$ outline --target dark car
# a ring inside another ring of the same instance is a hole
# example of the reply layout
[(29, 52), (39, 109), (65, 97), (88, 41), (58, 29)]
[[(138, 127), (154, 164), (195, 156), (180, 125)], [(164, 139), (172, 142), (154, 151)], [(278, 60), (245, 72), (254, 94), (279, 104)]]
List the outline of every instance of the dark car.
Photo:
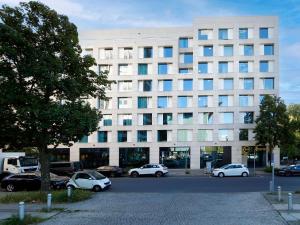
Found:
[(73, 162), (51, 162), (50, 165), (50, 172), (60, 176), (66, 176), (70, 177), (76, 172), (82, 170), (82, 165), (79, 161), (75, 161)]
[(298, 165), (293, 165), (279, 169), (275, 171), (275, 174), (279, 176), (298, 176), (296, 175), (300, 176), (300, 164)]
[[(3, 179), (1, 183), (1, 188), (5, 189), (9, 192), (17, 191), (22, 190), (39, 190), (41, 187), (41, 178), (39, 173), (38, 172), (36, 173), (29, 173), (17, 174), (13, 174)], [(66, 177), (61, 177), (54, 174), (50, 174), (50, 178), (51, 180), (50, 185), (52, 189), (60, 189), (65, 188), (67, 183), (70, 179)]]
[(115, 177), (122, 176), (123, 172), (122, 168), (121, 168), (117, 166), (101, 166), (103, 167), (99, 167), (95, 170), (100, 173), (107, 177)]

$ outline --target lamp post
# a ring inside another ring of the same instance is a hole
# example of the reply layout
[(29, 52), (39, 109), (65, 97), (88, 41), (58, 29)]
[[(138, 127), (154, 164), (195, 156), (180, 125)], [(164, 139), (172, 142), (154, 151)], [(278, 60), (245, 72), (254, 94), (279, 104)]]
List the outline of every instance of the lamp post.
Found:
[[(272, 150), (271, 155), (271, 160), (272, 174), (271, 188), (271, 192), (274, 192), (274, 183), (275, 185), (274, 176), (274, 155)], [(269, 150), (270, 144), (268, 143), (266, 143), (266, 148), (268, 153), (270, 149)]]
[(254, 162), (253, 167), (254, 171), (253, 172), (254, 178), (256, 175), (256, 150), (257, 146), (255, 146), (254, 149), (254, 160), (253, 164)]

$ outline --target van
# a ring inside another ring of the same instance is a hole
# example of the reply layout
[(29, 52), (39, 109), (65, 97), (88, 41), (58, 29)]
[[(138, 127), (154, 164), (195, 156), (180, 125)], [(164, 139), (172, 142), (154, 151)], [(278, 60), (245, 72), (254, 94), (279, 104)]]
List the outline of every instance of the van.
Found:
[(78, 161), (74, 161), (72, 162), (51, 162), (50, 165), (50, 172), (60, 176), (66, 176), (70, 177), (76, 172), (83, 169), (82, 164)]

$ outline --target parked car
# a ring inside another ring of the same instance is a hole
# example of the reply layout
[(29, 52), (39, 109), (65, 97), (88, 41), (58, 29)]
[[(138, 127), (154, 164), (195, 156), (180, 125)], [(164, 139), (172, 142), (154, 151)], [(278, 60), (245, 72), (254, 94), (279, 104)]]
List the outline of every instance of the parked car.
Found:
[(135, 177), (142, 176), (150, 175), (154, 176), (159, 177), (166, 175), (168, 172), (168, 168), (166, 167), (162, 164), (147, 164), (139, 168), (134, 168), (129, 170), (128, 173), (131, 177)]
[(57, 175), (62, 176), (66, 176), (70, 177), (76, 172), (82, 170), (82, 166), (80, 162), (78, 161), (75, 161), (71, 162), (51, 162), (50, 165), (50, 172), (51, 172)]
[(219, 168), (213, 170), (213, 176), (223, 177), (226, 176), (241, 176), (245, 177), (249, 176), (249, 171), (247, 167), (242, 164), (227, 164)]
[(275, 174), (279, 176), (295, 176), (300, 175), (300, 164), (296, 165), (293, 165), (289, 166), (279, 169), (277, 169), (275, 170)]
[(95, 170), (98, 172), (107, 177), (117, 177), (122, 176), (123, 172), (122, 168), (121, 168), (117, 166), (101, 166), (103, 167), (99, 167)]
[(67, 187), (71, 187), (72, 189), (76, 188), (81, 189), (87, 189), (92, 190), (98, 192), (102, 190), (108, 189), (111, 185), (111, 181), (106, 177), (94, 170), (83, 170), (85, 171), (76, 172), (72, 177), (67, 184)]
[[(39, 172), (34, 172), (36, 173), (27, 173), (13, 174), (3, 179), (1, 183), (1, 188), (5, 189), (9, 192), (17, 191), (22, 190), (39, 190), (41, 187), (41, 177)], [(63, 177), (50, 173), (50, 185), (52, 189), (60, 189), (65, 188), (67, 183), (70, 179), (67, 177)]]

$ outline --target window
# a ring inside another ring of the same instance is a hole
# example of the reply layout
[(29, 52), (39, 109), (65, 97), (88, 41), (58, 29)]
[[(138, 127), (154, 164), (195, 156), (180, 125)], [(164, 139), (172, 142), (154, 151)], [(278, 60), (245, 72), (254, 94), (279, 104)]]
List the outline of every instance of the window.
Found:
[(158, 66), (158, 73), (159, 75), (170, 74), (171, 72), (171, 68), (172, 64), (164, 63), (159, 63)]
[(198, 96), (198, 106), (199, 108), (204, 107), (208, 107), (208, 96)]
[(233, 88), (233, 79), (231, 78), (227, 78), (223, 79), (223, 89), (226, 90), (232, 90)]
[(261, 80), (262, 86), (261, 84), (262, 88), (262, 89), (269, 90), (273, 90), (274, 88), (274, 78), (262, 78)]
[(202, 73), (208, 73), (208, 63), (206, 62), (200, 62), (202, 63), (198, 63), (198, 73), (204, 74)]
[(228, 40), (228, 29), (219, 29), (219, 40)]
[(179, 80), (179, 90), (188, 91), (192, 91), (193, 89), (193, 80), (191, 79), (186, 79), (182, 80)]
[(239, 140), (242, 141), (248, 141), (248, 129), (240, 129), (239, 132)]
[(98, 66), (99, 68), (99, 75), (103, 73), (108, 73), (106, 74), (111, 75), (112, 71), (112, 65), (104, 64), (102, 64)]
[(219, 119), (221, 124), (232, 124), (234, 120), (234, 113), (232, 112), (223, 112), (218, 115), (220, 116)]
[(158, 124), (161, 125), (168, 125), (172, 124), (172, 113), (159, 113), (158, 116)]
[(178, 96), (178, 105), (177, 103), (178, 108), (183, 108), (192, 107), (192, 97), (190, 96)]
[(274, 55), (274, 45), (272, 44), (266, 44), (262, 47), (264, 47), (264, 55)]
[(119, 97), (118, 100), (118, 107), (119, 109), (126, 108), (132, 108), (132, 99), (129, 97)]
[(177, 130), (177, 141), (182, 142), (188, 141), (192, 141), (192, 130)]
[(213, 130), (204, 129), (200, 129), (199, 131), (198, 129), (198, 141), (213, 141)]
[(219, 95), (219, 106), (224, 107), (234, 106), (233, 105), (233, 96), (231, 95)]
[(199, 30), (198, 31), (198, 40), (208, 40), (212, 39), (213, 30), (211, 29), (201, 29)]
[[(203, 79), (203, 80), (200, 80), (200, 90), (213, 90), (213, 79)], [(201, 89), (201, 81), (203, 82), (203, 86)]]
[(107, 100), (105, 100), (97, 98), (97, 109), (111, 109), (112, 107), (112, 99), (110, 98)]
[(240, 88), (246, 90), (253, 90), (254, 88), (254, 79), (252, 78), (244, 78), (240, 79)]
[(239, 72), (242, 73), (248, 73), (248, 62), (247, 61), (243, 62), (245, 61), (240, 61), (239, 64)]
[(127, 47), (123, 48), (119, 48), (119, 58), (122, 59), (132, 59), (133, 51), (134, 50), (130, 47)]
[(168, 108), (172, 106), (171, 101), (171, 97), (165, 96), (158, 96), (157, 101), (157, 107), (160, 108)]
[(132, 115), (130, 114), (119, 114), (118, 117), (118, 125), (123, 126), (131, 126), (132, 124)]
[(240, 106), (244, 107), (247, 106), (253, 106), (253, 96), (251, 95), (241, 95), (240, 94), (239, 99)]
[(219, 129), (219, 141), (231, 141), (235, 140), (233, 138), (233, 130), (231, 129)]
[(98, 141), (99, 143), (103, 143), (107, 142), (107, 131), (98, 131)]
[(146, 47), (142, 48), (139, 48), (139, 57), (142, 58), (152, 58), (152, 55), (153, 51), (152, 47)]
[(133, 91), (132, 90), (132, 81), (118, 81), (118, 88), (119, 92)]
[(148, 73), (148, 64), (138, 64), (138, 75), (147, 75)]
[(141, 80), (143, 81), (138, 81), (138, 90), (140, 91), (147, 92), (151, 92), (152, 90), (152, 80)]
[(118, 131), (118, 142), (128, 142), (128, 137), (127, 132), (129, 131)]
[(146, 113), (142, 114), (138, 114), (138, 125), (152, 125), (152, 114), (150, 113)]
[(132, 65), (130, 64), (119, 64), (119, 73), (120, 77), (122, 75), (132, 75)]
[(140, 142), (147, 142), (147, 131), (145, 130), (138, 130), (137, 133), (137, 141)]
[(268, 39), (269, 37), (268, 32), (268, 28), (260, 28), (259, 31), (259, 37), (262, 39)]
[(158, 83), (158, 89), (159, 91), (163, 91), (167, 92), (172, 91), (172, 80), (159, 80)]
[(254, 112), (240, 112), (240, 123), (245, 124), (253, 124), (254, 120)]
[(189, 39), (187, 38), (180, 38), (179, 41), (179, 48), (188, 48), (189, 46)]
[(210, 57), (208, 56), (213, 56), (213, 46), (204, 46), (203, 49), (203, 56), (205, 56)]
[(157, 140), (158, 142), (162, 142), (171, 141), (171, 131), (165, 130), (158, 130), (157, 133)]
[(113, 57), (113, 49), (111, 48), (100, 48), (99, 51), (99, 59), (112, 59)]
[(240, 28), (239, 31), (239, 39), (248, 39), (248, 28)]
[(183, 53), (179, 55), (179, 57), (180, 59), (179, 58), (180, 63), (188, 64), (192, 64), (193, 62), (193, 53)]
[(193, 113), (179, 113), (178, 116), (178, 124), (193, 124)]
[(233, 45), (225, 45), (223, 46), (224, 50), (223, 56), (233, 56)]
[(242, 55), (247, 56), (253, 56), (254, 54), (254, 49), (253, 45), (245, 45), (243, 46), (244, 48), (244, 53), (243, 51), (244, 54)]
[(269, 72), (269, 70), (268, 61), (260, 61), (260, 72)]
[(174, 57), (173, 56), (173, 48), (171, 47), (159, 47), (159, 57), (170, 58)]
[(86, 135), (84, 135), (80, 140), (79, 142), (82, 143), (88, 143), (88, 136)]
[(266, 95), (260, 95), (259, 98), (260, 105), (264, 99)]
[(103, 115), (102, 122), (103, 120), (103, 126), (112, 126), (112, 115), (108, 114), (107, 115)]
[(138, 97), (138, 107), (139, 109), (146, 108), (151, 108), (152, 104), (151, 105), (152, 101), (152, 98), (150, 97)]
[(199, 124), (213, 124), (213, 112), (200, 112), (202, 113), (198, 113), (198, 120)]
[(179, 74), (185, 75), (186, 74), (192, 74), (192, 72), (193, 70), (189, 68), (180, 68), (179, 70)]
[(219, 73), (228, 73), (228, 62), (219, 62)]

